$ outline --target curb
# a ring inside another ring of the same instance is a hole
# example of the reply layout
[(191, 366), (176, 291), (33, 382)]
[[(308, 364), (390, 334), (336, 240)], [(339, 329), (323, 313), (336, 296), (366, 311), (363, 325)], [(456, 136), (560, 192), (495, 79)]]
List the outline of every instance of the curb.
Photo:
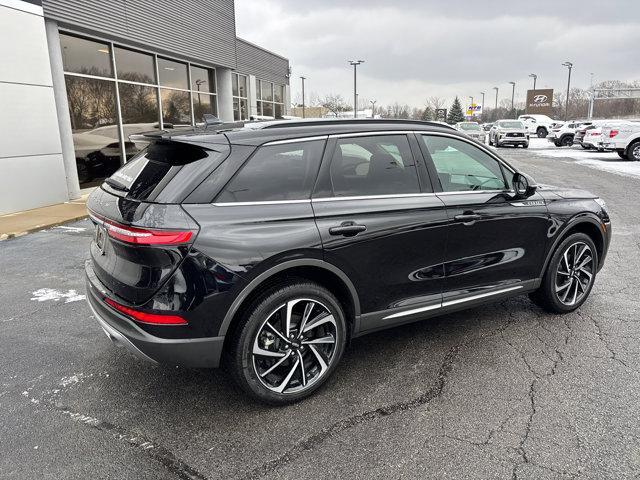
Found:
[(54, 222), (42, 224), (32, 227), (28, 228), (23, 231), (0, 234), (0, 241), (7, 240), (23, 236), (27, 234), (32, 233), (43, 230), (62, 225), (87, 218), (89, 214), (85, 214), (79, 215), (62, 220)]

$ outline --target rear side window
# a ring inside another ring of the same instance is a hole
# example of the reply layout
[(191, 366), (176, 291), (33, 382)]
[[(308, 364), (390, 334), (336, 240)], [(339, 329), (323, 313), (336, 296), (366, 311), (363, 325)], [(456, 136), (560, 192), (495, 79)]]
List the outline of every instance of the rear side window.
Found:
[(225, 159), (229, 152), (229, 145), (217, 144), (210, 144), (206, 148), (186, 143), (166, 142), (152, 142), (138, 155), (128, 162), (104, 182), (103, 188), (116, 195), (132, 199), (150, 202), (165, 203), (177, 203), (194, 189), (203, 178), (219, 165)]
[(309, 199), (315, 182), (324, 148), (325, 140), (315, 140), (277, 145), (269, 145), (259, 148), (224, 188), (215, 200), (219, 203), (275, 201)]
[(406, 135), (374, 135), (366, 137), (351, 137), (339, 139), (331, 161), (330, 173), (333, 191), (335, 196), (360, 196), (390, 194), (419, 193), (420, 189), (416, 167)]

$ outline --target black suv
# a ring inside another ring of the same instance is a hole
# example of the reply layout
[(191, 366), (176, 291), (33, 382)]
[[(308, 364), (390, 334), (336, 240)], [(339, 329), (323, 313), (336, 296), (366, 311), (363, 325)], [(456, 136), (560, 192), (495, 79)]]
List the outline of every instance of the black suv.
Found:
[(377, 120), (272, 122), (148, 134), (149, 146), (92, 193), (87, 205), (96, 229), (86, 270), (89, 305), (108, 337), (150, 361), (197, 367), (217, 367), (222, 361), (245, 392), (269, 403), (286, 403), (306, 397), (322, 385), (337, 366), (349, 338), (527, 292), (535, 303), (557, 314), (575, 310), (586, 300), (606, 256), (612, 229), (604, 202), (588, 192), (540, 186), (499, 157), (494, 151), (438, 123)]

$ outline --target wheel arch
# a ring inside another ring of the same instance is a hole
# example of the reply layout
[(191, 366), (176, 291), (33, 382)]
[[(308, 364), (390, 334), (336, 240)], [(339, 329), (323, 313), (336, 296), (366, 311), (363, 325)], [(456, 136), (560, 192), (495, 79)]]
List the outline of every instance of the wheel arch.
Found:
[(339, 268), (327, 262), (317, 259), (297, 259), (284, 262), (261, 273), (249, 282), (236, 298), (228, 310), (221, 325), (218, 336), (226, 336), (230, 328), (241, 316), (244, 309), (259, 295), (267, 289), (287, 278), (304, 278), (319, 283), (333, 293), (344, 307), (351, 331), (357, 329), (361, 311), (359, 298), (355, 287), (347, 275)]
[(598, 269), (602, 266), (602, 262), (605, 245), (605, 238), (601, 228), (601, 222), (594, 216), (587, 214), (582, 214), (571, 219), (565, 226), (565, 227), (555, 240), (547, 253), (540, 275), (542, 278), (547, 268), (549, 263), (559, 244), (570, 235), (576, 233), (584, 233), (590, 237), (596, 246), (596, 250), (598, 255)]

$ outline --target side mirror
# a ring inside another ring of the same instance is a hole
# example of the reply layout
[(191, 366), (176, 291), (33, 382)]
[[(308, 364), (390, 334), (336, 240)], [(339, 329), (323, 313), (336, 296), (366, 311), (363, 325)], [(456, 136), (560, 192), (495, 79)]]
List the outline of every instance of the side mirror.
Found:
[(527, 198), (531, 196), (535, 193), (537, 189), (537, 185), (534, 179), (528, 175), (518, 172), (514, 174), (512, 182), (514, 191), (517, 198)]

